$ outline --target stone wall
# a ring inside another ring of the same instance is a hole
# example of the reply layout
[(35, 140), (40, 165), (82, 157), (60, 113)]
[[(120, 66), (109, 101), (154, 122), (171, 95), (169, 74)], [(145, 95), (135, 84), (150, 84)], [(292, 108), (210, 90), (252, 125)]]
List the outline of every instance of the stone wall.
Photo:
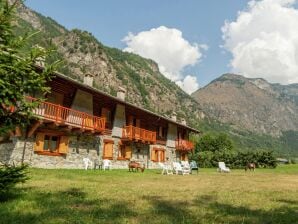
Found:
[[(69, 150), (67, 154), (62, 156), (57, 156), (41, 155), (35, 152), (34, 151), (35, 137), (30, 138), (25, 141), (24, 138), (13, 137), (11, 142), (3, 143), (0, 144), (0, 162), (5, 163), (13, 163), (17, 164), (22, 161), (23, 153), (24, 151), (24, 162), (29, 164), (33, 167), (46, 168), (59, 168), (84, 169), (83, 158), (88, 157), (92, 162), (97, 161), (102, 161), (103, 154), (104, 140), (113, 140), (114, 142), (112, 168), (117, 169), (128, 169), (128, 165), (129, 161), (135, 161), (140, 163), (146, 167), (146, 169), (155, 168), (159, 168), (158, 163), (150, 160), (151, 150), (155, 147), (165, 149), (165, 158), (168, 158), (168, 162), (176, 161), (177, 157), (174, 148), (168, 147), (161, 145), (150, 145), (141, 143), (131, 142), (132, 154), (132, 158), (129, 160), (118, 160), (119, 146), (120, 138), (114, 138), (110, 136), (104, 136), (81, 135), (79, 136), (70, 136), (69, 143)], [(24, 144), (26, 144), (25, 151), (24, 148)]]
[(124, 105), (118, 104), (117, 103), (116, 109), (114, 121), (113, 123), (112, 136), (117, 137), (122, 137), (122, 132), (123, 128), (126, 124), (125, 107)]
[(169, 148), (170, 147), (174, 148), (176, 143), (175, 140), (176, 142), (177, 134), (177, 125), (176, 125), (169, 123), (168, 128), (167, 140), (166, 144)]
[(76, 92), (71, 108), (71, 109), (78, 110), (78, 111), (87, 113), (93, 115), (93, 95), (91, 94), (78, 89)]

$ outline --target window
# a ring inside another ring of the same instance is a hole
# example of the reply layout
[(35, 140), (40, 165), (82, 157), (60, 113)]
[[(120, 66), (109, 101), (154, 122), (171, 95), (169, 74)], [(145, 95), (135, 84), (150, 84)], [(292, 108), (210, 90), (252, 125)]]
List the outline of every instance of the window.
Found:
[(104, 144), (103, 157), (105, 159), (113, 159), (113, 148), (114, 142), (111, 140), (104, 140)]
[(161, 148), (153, 148), (151, 152), (151, 160), (155, 162), (164, 162), (165, 160), (165, 150)]
[(167, 132), (167, 128), (165, 127), (159, 126), (158, 129), (158, 137), (161, 138), (166, 138)]
[(43, 149), (44, 151), (57, 152), (59, 149), (59, 143), (60, 137), (57, 136), (45, 135), (44, 140), (44, 144)]
[(141, 127), (141, 120), (134, 117), (135, 116), (130, 115), (129, 117), (128, 115), (127, 124), (130, 125), (137, 127)]
[(132, 156), (132, 150), (130, 145), (121, 145), (119, 148), (118, 160), (129, 160)]
[(36, 134), (36, 141), (34, 149), (34, 151), (38, 153), (38, 154), (55, 155), (67, 154), (68, 152), (68, 140), (69, 140), (68, 136), (63, 136), (55, 134), (41, 133), (41, 132)]
[(105, 117), (106, 119), (106, 128), (109, 128), (111, 125), (112, 122), (111, 119), (112, 121), (111, 112), (110, 110), (106, 108), (102, 108), (102, 114), (101, 112), (102, 117)]

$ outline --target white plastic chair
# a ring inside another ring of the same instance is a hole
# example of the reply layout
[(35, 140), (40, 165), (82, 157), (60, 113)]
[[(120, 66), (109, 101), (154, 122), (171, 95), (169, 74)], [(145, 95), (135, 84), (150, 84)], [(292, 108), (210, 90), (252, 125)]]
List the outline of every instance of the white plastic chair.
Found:
[(87, 157), (82, 159), (84, 160), (83, 161), (85, 170), (87, 170), (90, 165), (90, 168), (92, 168), (92, 161)]
[(190, 173), (191, 173), (190, 165), (188, 161), (181, 161), (181, 165), (184, 172), (185, 173), (189, 174)]
[(162, 173), (160, 174), (164, 175), (164, 174), (168, 175), (172, 175), (173, 174), (172, 170), (170, 166), (160, 162), (158, 163), (162, 170)]
[(104, 159), (103, 162), (102, 166), (103, 170), (109, 169), (109, 171), (112, 167), (111, 161), (107, 159)]
[(227, 168), (224, 162), (218, 162), (218, 170), (217, 168), (218, 172), (228, 172), (226, 173), (230, 172), (230, 169), (228, 167)]
[(189, 174), (189, 170), (185, 169), (182, 168), (181, 164), (177, 162), (173, 162), (173, 169), (174, 173), (178, 175), (179, 174), (183, 175), (188, 174)]

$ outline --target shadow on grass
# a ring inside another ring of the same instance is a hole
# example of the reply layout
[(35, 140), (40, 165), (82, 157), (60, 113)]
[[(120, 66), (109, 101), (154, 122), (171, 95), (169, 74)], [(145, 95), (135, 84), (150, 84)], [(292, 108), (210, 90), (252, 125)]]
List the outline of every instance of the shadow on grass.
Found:
[(133, 212), (126, 203), (119, 201), (112, 201), (110, 200), (97, 198), (95, 201), (87, 198), (87, 193), (82, 191), (78, 188), (71, 188), (67, 190), (53, 193), (51, 192), (44, 193), (38, 192), (33, 193), (22, 198), (18, 198), (17, 202), (21, 200), (28, 203), (29, 206), (33, 204), (35, 208), (31, 209), (27, 207), (23, 209), (20, 208), (16, 209), (10, 209), (9, 206), (0, 206), (0, 223), (15, 223), (13, 224), (22, 223), (28, 223), (32, 224), (39, 223), (117, 223), (123, 223), (123, 220), (136, 216), (136, 213)]
[[(258, 223), (262, 224), (289, 223), (293, 224), (298, 223), (298, 200), (277, 200), (278, 206), (269, 210), (263, 209), (254, 209), (247, 206), (235, 205), (231, 203), (221, 203), (216, 196), (211, 194), (201, 196), (189, 201), (181, 200), (177, 200), (160, 196), (143, 196), (140, 200), (144, 204), (148, 203), (144, 209), (134, 211), (135, 205), (139, 201), (128, 201), (127, 196), (123, 198), (111, 199), (107, 195), (103, 195), (106, 197), (88, 198), (88, 193), (83, 191), (79, 188), (73, 187), (66, 190), (57, 192), (40, 192), (30, 189), (21, 194), (20, 198), (0, 204), (0, 223), (10, 224), (27, 223), (33, 224), (42, 223), (110, 223), (116, 224), (125, 223), (199, 223), (228, 223), (232, 224), (245, 223)], [(262, 204), (255, 207), (262, 208)]]
[[(282, 200), (278, 201), (286, 204), (275, 208), (267, 210), (263, 209), (254, 209), (243, 206), (238, 206), (230, 204), (224, 203), (219, 203), (215, 197), (208, 195), (197, 198), (195, 201), (196, 206), (200, 206), (212, 211), (209, 215), (214, 217), (204, 217), (208, 220), (212, 220), (216, 223), (228, 223), (233, 224), (244, 223), (251, 224), (249, 223), (272, 224), (278, 223), (280, 224), (284, 223), (285, 224), (291, 223), (292, 224), (298, 224), (298, 201)], [(260, 207), (260, 205), (257, 206)]]

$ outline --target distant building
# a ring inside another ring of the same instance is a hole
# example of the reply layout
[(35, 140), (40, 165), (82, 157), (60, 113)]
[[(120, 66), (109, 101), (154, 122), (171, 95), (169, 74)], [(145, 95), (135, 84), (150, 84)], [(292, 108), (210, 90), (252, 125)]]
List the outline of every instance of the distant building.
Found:
[[(190, 132), (198, 133), (200, 131), (187, 126), (185, 120), (178, 124), (174, 115), (171, 120), (125, 101), (126, 90), (120, 87), (116, 98), (92, 87), (93, 81), (92, 75), (86, 75), (83, 84), (61, 74), (57, 73), (48, 84), (52, 92), (46, 95), (46, 101), (40, 104), (33, 112), (35, 116), (27, 130), (17, 129), (10, 137), (8, 141), (0, 137), (0, 161), (8, 163), (24, 161), (34, 167), (51, 168), (83, 168), (83, 158), (88, 157), (92, 161), (106, 159), (111, 159), (114, 168), (127, 168), (128, 161), (137, 161), (143, 164), (148, 168), (156, 168), (159, 162), (163, 162), (167, 157), (169, 161), (188, 160), (187, 155), (194, 147), (193, 143), (188, 140)], [(33, 102), (40, 95), (26, 97)]]

